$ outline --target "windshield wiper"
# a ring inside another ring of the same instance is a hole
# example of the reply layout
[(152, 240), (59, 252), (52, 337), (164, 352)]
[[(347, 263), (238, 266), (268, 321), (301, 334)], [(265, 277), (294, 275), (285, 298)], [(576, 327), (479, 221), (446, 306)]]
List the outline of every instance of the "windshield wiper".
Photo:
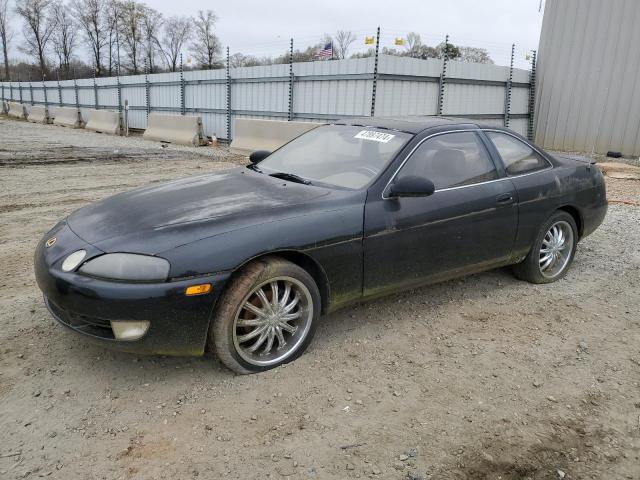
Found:
[(248, 164), (246, 168), (250, 169), (259, 173), (264, 173), (254, 164), (250, 164), (249, 166)]
[(297, 175), (291, 173), (283, 172), (276, 172), (269, 175), (272, 177), (278, 178), (295, 182), (307, 185), (311, 185), (311, 181)]

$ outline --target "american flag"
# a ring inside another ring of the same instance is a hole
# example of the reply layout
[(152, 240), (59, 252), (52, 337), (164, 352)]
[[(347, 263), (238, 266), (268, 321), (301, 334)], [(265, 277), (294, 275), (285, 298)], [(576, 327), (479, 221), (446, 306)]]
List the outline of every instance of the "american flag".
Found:
[(316, 57), (321, 58), (328, 58), (333, 56), (332, 44), (333, 43), (329, 42), (325, 44), (323, 48), (318, 50), (316, 54)]

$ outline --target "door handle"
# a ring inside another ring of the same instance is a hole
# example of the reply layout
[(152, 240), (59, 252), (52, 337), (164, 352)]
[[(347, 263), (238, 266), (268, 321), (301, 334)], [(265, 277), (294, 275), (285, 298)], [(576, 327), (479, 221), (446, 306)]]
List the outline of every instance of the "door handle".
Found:
[(497, 196), (496, 199), (496, 203), (499, 205), (508, 205), (514, 203), (514, 197), (513, 193), (509, 192), (510, 193), (505, 193)]

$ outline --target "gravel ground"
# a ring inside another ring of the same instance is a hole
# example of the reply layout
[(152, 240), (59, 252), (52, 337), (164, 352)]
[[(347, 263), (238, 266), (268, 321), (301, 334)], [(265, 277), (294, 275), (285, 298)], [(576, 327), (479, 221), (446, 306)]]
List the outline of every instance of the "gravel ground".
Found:
[[(88, 344), (55, 324), (45, 309), (33, 277), (32, 256), (38, 238), (60, 218), (84, 204), (133, 187), (189, 174), (229, 168), (236, 162), (224, 150), (160, 148), (154, 143), (0, 119), (0, 268), (4, 274), (0, 288), (0, 478), (113, 479), (265, 478), (488, 479), (640, 479), (640, 251), (640, 207), (613, 203), (603, 226), (579, 245), (575, 262), (566, 279), (552, 285), (534, 286), (515, 280), (508, 269), (496, 270), (358, 305), (323, 318), (310, 350), (293, 364), (258, 375), (234, 376), (213, 357), (193, 358), (142, 357), (108, 351)], [(640, 181), (607, 180), (615, 199), (637, 200)]]

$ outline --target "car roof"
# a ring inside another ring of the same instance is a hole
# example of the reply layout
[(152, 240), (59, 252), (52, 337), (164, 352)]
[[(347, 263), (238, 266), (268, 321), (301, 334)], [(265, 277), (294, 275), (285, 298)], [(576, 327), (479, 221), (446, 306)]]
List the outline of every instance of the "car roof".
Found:
[(396, 117), (354, 117), (346, 119), (342, 119), (333, 123), (358, 126), (363, 126), (401, 131), (413, 134), (417, 134), (425, 130), (436, 127), (446, 126), (463, 125), (469, 127), (486, 127), (497, 128), (492, 125), (480, 123), (472, 119), (456, 117), (436, 116), (400, 116)]

